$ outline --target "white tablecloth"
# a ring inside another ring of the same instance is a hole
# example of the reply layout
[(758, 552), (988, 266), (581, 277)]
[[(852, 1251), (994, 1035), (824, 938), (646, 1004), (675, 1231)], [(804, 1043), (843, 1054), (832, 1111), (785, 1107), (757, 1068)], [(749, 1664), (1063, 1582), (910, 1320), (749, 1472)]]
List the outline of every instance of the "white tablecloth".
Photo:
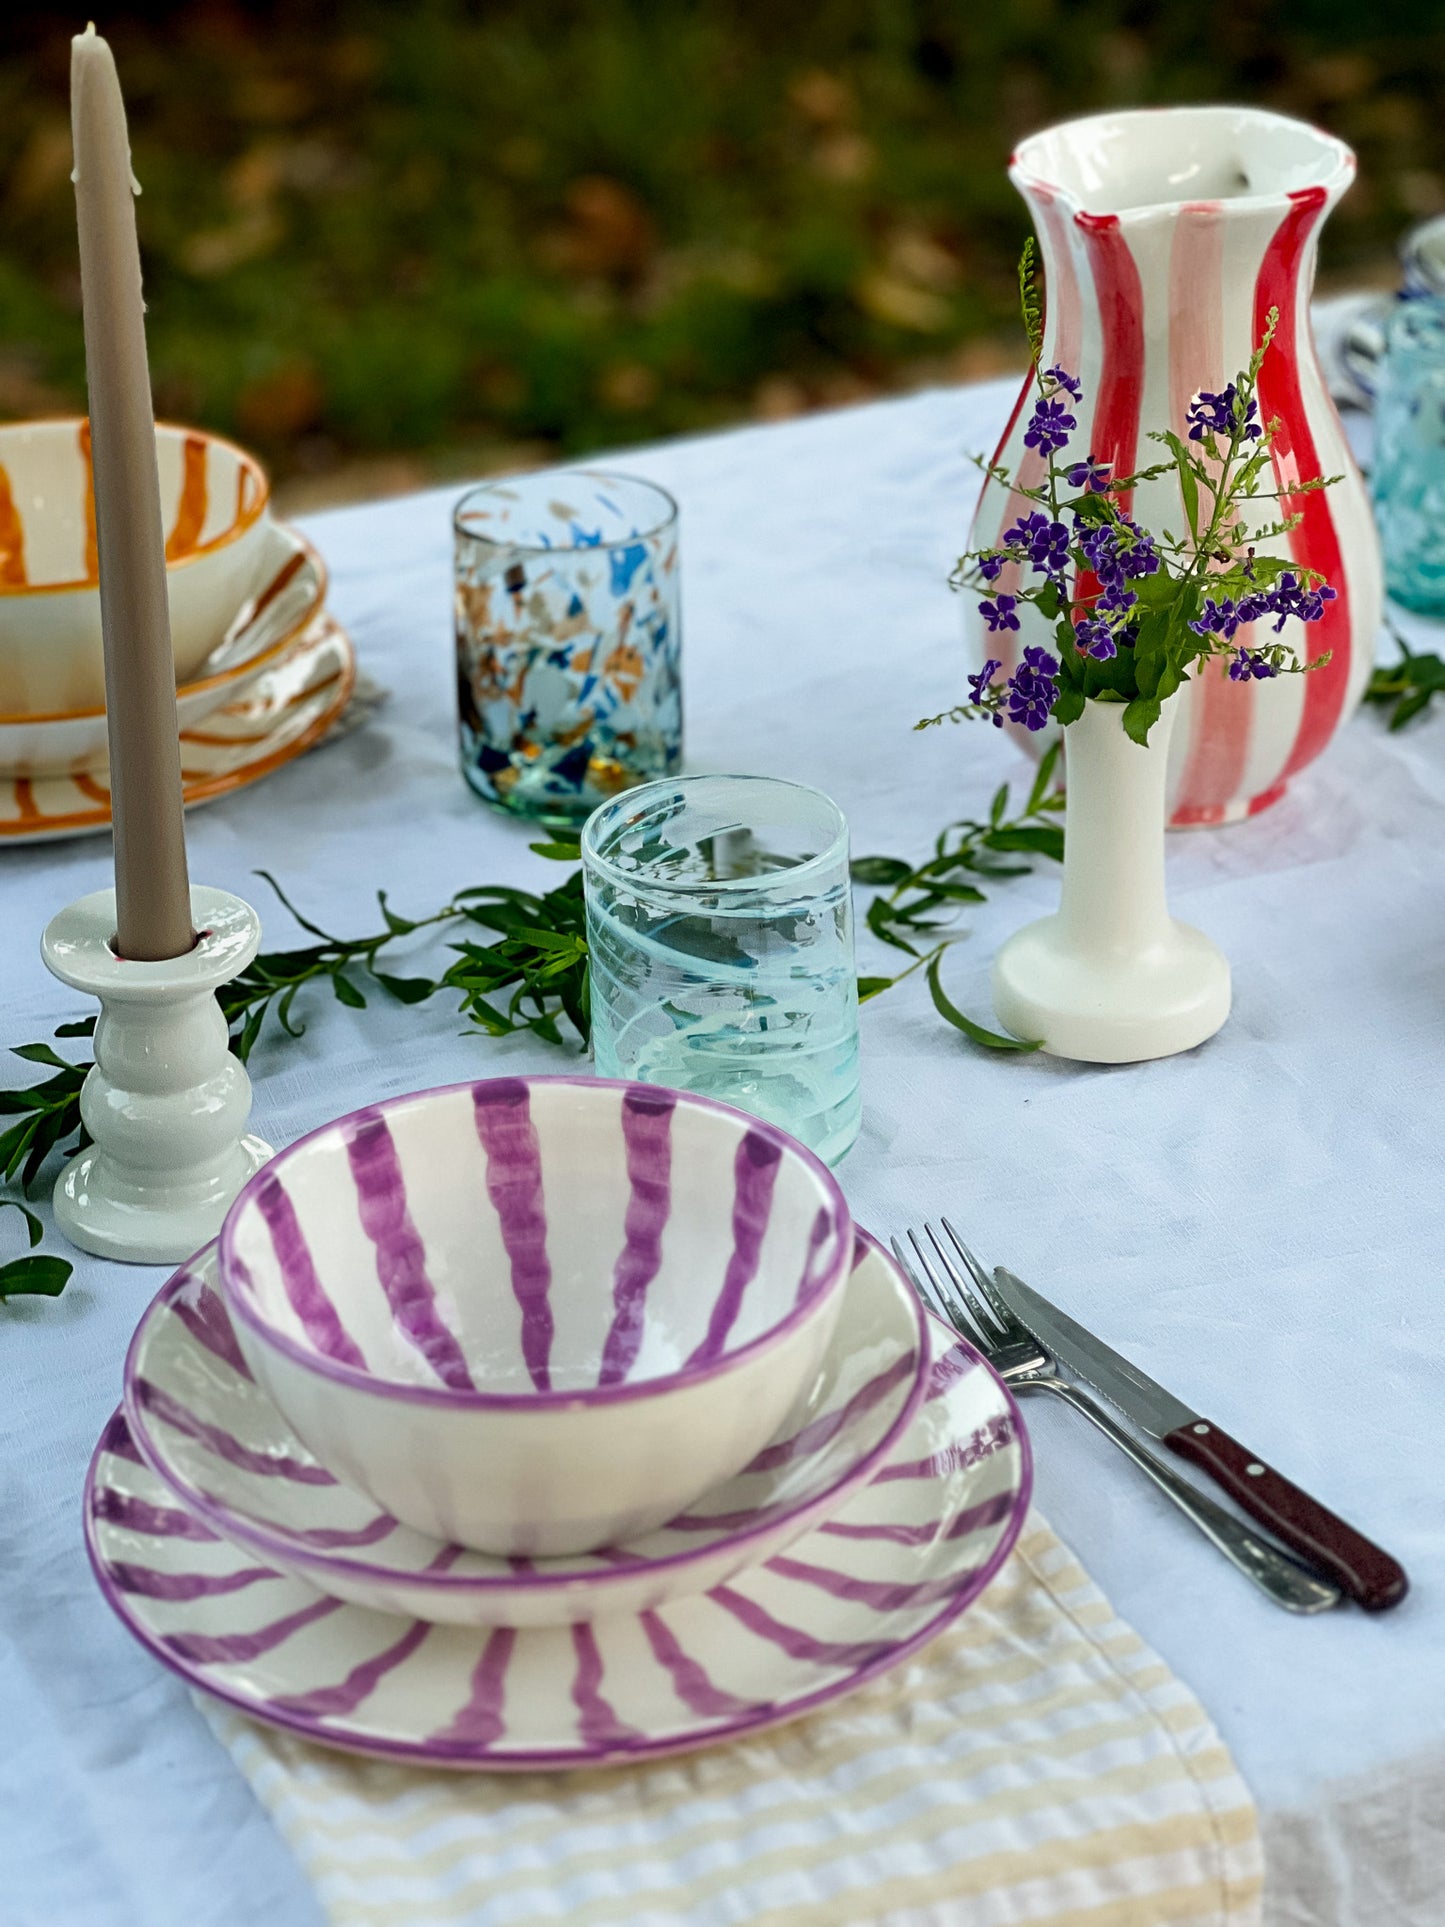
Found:
[[(865, 1129), (841, 1174), (858, 1219), (881, 1233), (945, 1208), (989, 1257), (1004, 1259), (1132, 1351), (1142, 1364), (1399, 1553), (1416, 1587), (1402, 1610), (1375, 1621), (1349, 1610), (1301, 1623), (1265, 1604), (1082, 1422), (1032, 1403), (1041, 1505), (1121, 1612), (1201, 1696), (1256, 1795), (1273, 1864), (1266, 1913), (1273, 1927), (1437, 1927), (1445, 1911), (1445, 1517), (1442, 1509), (1445, 1197), (1445, 713), (1393, 738), (1367, 715), (1261, 819), (1170, 842), (1172, 897), (1233, 959), (1236, 1010), (1219, 1039), (1184, 1059), (1119, 1070), (979, 1057), (940, 1024), (916, 980), (864, 1010)], [(1009, 396), (995, 384), (632, 453), (620, 463), (673, 489), (681, 499), (690, 767), (775, 772), (825, 787), (849, 814), (857, 850), (921, 855), (946, 818), (982, 809), (1001, 776), (1024, 777), (1017, 751), (986, 728), (911, 733), (912, 722), (959, 697), (964, 669), (946, 571), (963, 541), (974, 484), (964, 451), (991, 443)], [(180, 1685), (131, 1643), (100, 1602), (81, 1552), (78, 1496), (90, 1448), (117, 1398), (125, 1341), (160, 1274), (84, 1261), (63, 1298), (0, 1311), (0, 1922), (315, 1927), (319, 1912), (296, 1866)], [(192, 874), (253, 897), (275, 945), (301, 939), (251, 871), (272, 868), (306, 911), (343, 930), (374, 928), (373, 887), (422, 912), (465, 883), (556, 875), (464, 789), (455, 771), (448, 491), (316, 518), (307, 525), (333, 567), (334, 605), (394, 701), (368, 729), (191, 818)], [(376, 1095), (494, 1070), (556, 1067), (545, 1046), (464, 1036), (447, 1008), (350, 1010), (317, 1005), (304, 1044), (256, 1053), (257, 1126), (277, 1143)], [(30, 1040), (78, 1008), (38, 961), (38, 933), (56, 907), (109, 880), (109, 844), (98, 839), (0, 854), (0, 973), (7, 1040)], [(954, 999), (986, 1016), (988, 957), (1006, 932), (1049, 902), (1057, 881), (1047, 874), (999, 889), (948, 966)]]

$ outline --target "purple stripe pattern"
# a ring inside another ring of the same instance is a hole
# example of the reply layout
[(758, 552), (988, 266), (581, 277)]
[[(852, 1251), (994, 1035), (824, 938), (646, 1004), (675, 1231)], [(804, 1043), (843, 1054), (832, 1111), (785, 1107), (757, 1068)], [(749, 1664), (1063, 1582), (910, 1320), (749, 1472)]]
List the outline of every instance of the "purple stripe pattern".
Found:
[(555, 1600), (546, 1615), (556, 1623), (598, 1612), (657, 1606), (670, 1598), (702, 1592), (790, 1543), (876, 1473), (930, 1377), (915, 1300), (890, 1259), (865, 1241), (814, 1396), (787, 1433), (707, 1497), (707, 1513), (683, 1513), (631, 1547), (605, 1547), (569, 1561), (488, 1558), (413, 1532), (341, 1480), (322, 1486), (323, 1469), (254, 1382), (210, 1368), (236, 1341), (226, 1304), (214, 1287), (218, 1254), (209, 1246), (163, 1288), (138, 1329), (127, 1366), (127, 1408), (146, 1459), (209, 1525), (265, 1562), (379, 1610), (486, 1625), (502, 1618), (510, 1600)]
[(662, 1235), (671, 1210), (671, 1129), (676, 1093), (639, 1087), (624, 1094), (621, 1111), (629, 1184), (629, 1200), (624, 1227), (625, 1243), (615, 1268), (613, 1289), (614, 1317), (605, 1343), (598, 1383), (605, 1386), (625, 1380), (637, 1356), (643, 1338), (645, 1293), (662, 1265)]
[(741, 1310), (744, 1293), (757, 1273), (763, 1240), (768, 1224), (781, 1155), (780, 1147), (774, 1139), (749, 1130), (738, 1145), (734, 1167), (733, 1250), (720, 1293), (712, 1309), (705, 1338), (687, 1361), (692, 1365), (714, 1361), (724, 1353), (729, 1335)]
[[(189, 1514), (173, 1507), (156, 1505), (111, 1487), (96, 1490), (93, 1509), (97, 1518), (118, 1529), (156, 1538), (175, 1538), (198, 1542), (214, 1542), (218, 1536)], [(133, 1462), (140, 1463), (138, 1454)]]
[(366, 1370), (365, 1358), (347, 1332), (332, 1301), (322, 1286), (290, 1195), (278, 1177), (264, 1166), (254, 1194), (258, 1209), (268, 1229), (288, 1301), (298, 1317), (309, 1341), (322, 1355), (362, 1371)]
[(515, 1629), (503, 1627), (493, 1631), (487, 1639), (472, 1676), (470, 1696), (451, 1722), (434, 1736), (436, 1745), (458, 1749), (487, 1748), (506, 1735), (506, 1724), (503, 1714), (506, 1674), (517, 1637)]
[[(823, 1527), (706, 1593), (572, 1626), (570, 1679), (559, 1632), (450, 1627), (439, 1636), (422, 1616), (385, 1621), (266, 1569), (222, 1539), (208, 1544), (202, 1573), (190, 1541), (172, 1530), (166, 1487), (134, 1457), (123, 1421), (108, 1426), (91, 1466), (84, 1517), (88, 1550), (107, 1601), (143, 1643), (192, 1683), (283, 1729), (386, 1759), (492, 1770), (531, 1770), (634, 1761), (736, 1738), (809, 1712), (901, 1661), (954, 1620), (997, 1571), (1021, 1528), (1032, 1482), (1029, 1449), (1008, 1392), (965, 1348), (934, 1328), (928, 1336), (934, 1362), (948, 1357), (951, 1369), (931, 1375), (938, 1395), (912, 1415), (882, 1478), (861, 1486)], [(560, 1669), (562, 1688), (533, 1701), (528, 1682)], [(441, 1548), (434, 1562), (444, 1567), (457, 1549)]]
[(476, 1128), (487, 1158), (487, 1192), (499, 1219), (503, 1242), (511, 1267), (512, 1288), (521, 1311), (521, 1351), (535, 1388), (550, 1391), (550, 1354), (554, 1331), (553, 1315), (548, 1299), (552, 1276), (546, 1249), (547, 1220), (544, 1206), (540, 1148), (537, 1131), (531, 1120), (529, 1089), (522, 1079), (482, 1081), (472, 1088)]
[(221, 1428), (203, 1419), (182, 1405), (165, 1390), (141, 1377), (134, 1388), (143, 1410), (178, 1431), (204, 1444), (220, 1458), (239, 1470), (307, 1485), (334, 1486), (337, 1482), (332, 1474), (314, 1462), (306, 1463), (288, 1455), (270, 1455), (247, 1447)]
[(346, 1145), (348, 1161), (356, 1186), (361, 1224), (376, 1250), (378, 1276), (399, 1330), (424, 1357), (441, 1383), (454, 1390), (474, 1391), (476, 1387), (457, 1339), (438, 1314), (434, 1289), (427, 1274), (425, 1249), (410, 1216), (399, 1157), (388, 1125), (380, 1113), (373, 1109), (357, 1114), (350, 1127)]
[(172, 1300), (175, 1314), (198, 1344), (227, 1366), (244, 1380), (252, 1381), (252, 1374), (241, 1352), (223, 1300), (198, 1276), (186, 1272), (183, 1285)]

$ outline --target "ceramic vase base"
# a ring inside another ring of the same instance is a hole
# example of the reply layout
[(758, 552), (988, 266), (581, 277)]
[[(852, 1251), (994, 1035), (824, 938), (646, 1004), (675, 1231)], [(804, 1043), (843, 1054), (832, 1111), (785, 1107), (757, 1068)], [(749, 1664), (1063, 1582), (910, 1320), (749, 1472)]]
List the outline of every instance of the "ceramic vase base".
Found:
[(54, 1186), (53, 1201), (58, 1225), (74, 1245), (96, 1256), (125, 1262), (179, 1264), (214, 1239), (236, 1193), (273, 1154), (271, 1145), (250, 1134), (241, 1138), (222, 1170), (190, 1184), (179, 1182), (163, 1187), (151, 1182), (142, 1187), (126, 1179), (96, 1145), (91, 1147), (65, 1165)]
[(1173, 921), (1163, 939), (1134, 956), (1087, 957), (1069, 938), (1060, 916), (1048, 917), (1022, 929), (1003, 946), (994, 961), (992, 983), (995, 1011), (1005, 1029), (1024, 1040), (1042, 1039), (1045, 1053), (1081, 1062), (1128, 1064), (1187, 1051), (1213, 1036), (1227, 1020), (1231, 1005), (1231, 979), (1228, 961), (1205, 935), (1189, 926)]

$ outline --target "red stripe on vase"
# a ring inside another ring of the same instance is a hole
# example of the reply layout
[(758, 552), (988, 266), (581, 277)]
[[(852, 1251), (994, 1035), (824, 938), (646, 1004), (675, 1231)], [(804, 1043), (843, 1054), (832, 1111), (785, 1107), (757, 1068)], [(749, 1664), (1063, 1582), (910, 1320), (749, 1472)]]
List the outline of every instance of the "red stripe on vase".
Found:
[[(1224, 209), (1218, 200), (1185, 204), (1173, 235), (1169, 276), (1169, 426), (1182, 437), (1186, 435), (1188, 405), (1201, 389), (1217, 393), (1225, 384), (1223, 333), (1224, 291), (1223, 237)], [(1255, 704), (1249, 687), (1230, 682), (1221, 663), (1205, 663), (1193, 678), (1190, 697), (1191, 735), (1177, 789), (1172, 820), (1178, 824), (1222, 821), (1226, 806), (1238, 793), (1244, 780)]]
[[(1131, 474), (1136, 467), (1145, 369), (1144, 302), (1141, 278), (1117, 214), (1075, 213), (1074, 222), (1082, 233), (1093, 276), (1102, 337), (1102, 362), (1089, 447), (1096, 461), (1109, 464), (1115, 477)], [(1126, 493), (1117, 499), (1127, 512), (1132, 497)]]
[(1321, 752), (1339, 722), (1348, 690), (1351, 649), (1350, 593), (1332, 510), (1325, 491), (1290, 492), (1294, 485), (1320, 476), (1320, 465), (1305, 406), (1300, 376), (1301, 332), (1309, 323), (1300, 301), (1302, 273), (1307, 253), (1329, 197), (1323, 185), (1291, 192), (1291, 206), (1267, 248), (1256, 283), (1254, 317), (1256, 339), (1262, 337), (1271, 307), (1280, 314), (1275, 339), (1261, 366), (1258, 391), (1261, 418), (1280, 422), (1271, 451), (1282, 516), (1298, 514), (1303, 518), (1288, 538), (1293, 559), (1320, 572), (1336, 593), (1319, 622), (1308, 626), (1301, 647), (1311, 655), (1332, 651), (1330, 663), (1305, 678), (1303, 709), (1294, 745), (1279, 778), (1282, 783)]

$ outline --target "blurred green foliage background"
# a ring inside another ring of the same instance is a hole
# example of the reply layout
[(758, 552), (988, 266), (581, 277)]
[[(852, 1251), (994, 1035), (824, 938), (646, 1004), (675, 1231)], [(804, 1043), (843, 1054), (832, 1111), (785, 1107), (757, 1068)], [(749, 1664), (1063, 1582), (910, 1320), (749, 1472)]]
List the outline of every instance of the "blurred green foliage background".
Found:
[[(96, 21), (113, 42), (131, 114), (158, 411), (232, 432), (260, 450), (299, 498), (388, 487), (995, 371), (1018, 360), (1012, 272), (1026, 223), (1003, 169), (1015, 139), (1050, 120), (1107, 105), (1240, 97), (1324, 122), (1360, 150), (1361, 180), (1327, 231), (1325, 270), (1337, 281), (1383, 280), (1400, 230), (1445, 206), (1445, 8), (1412, 0), (1129, 4), (1116, 0), (496, 0), (196, 3), (113, 7)], [(84, 387), (67, 102), (69, 36), (85, 19), (41, 5), (0, 25), (0, 415), (82, 407)]]

